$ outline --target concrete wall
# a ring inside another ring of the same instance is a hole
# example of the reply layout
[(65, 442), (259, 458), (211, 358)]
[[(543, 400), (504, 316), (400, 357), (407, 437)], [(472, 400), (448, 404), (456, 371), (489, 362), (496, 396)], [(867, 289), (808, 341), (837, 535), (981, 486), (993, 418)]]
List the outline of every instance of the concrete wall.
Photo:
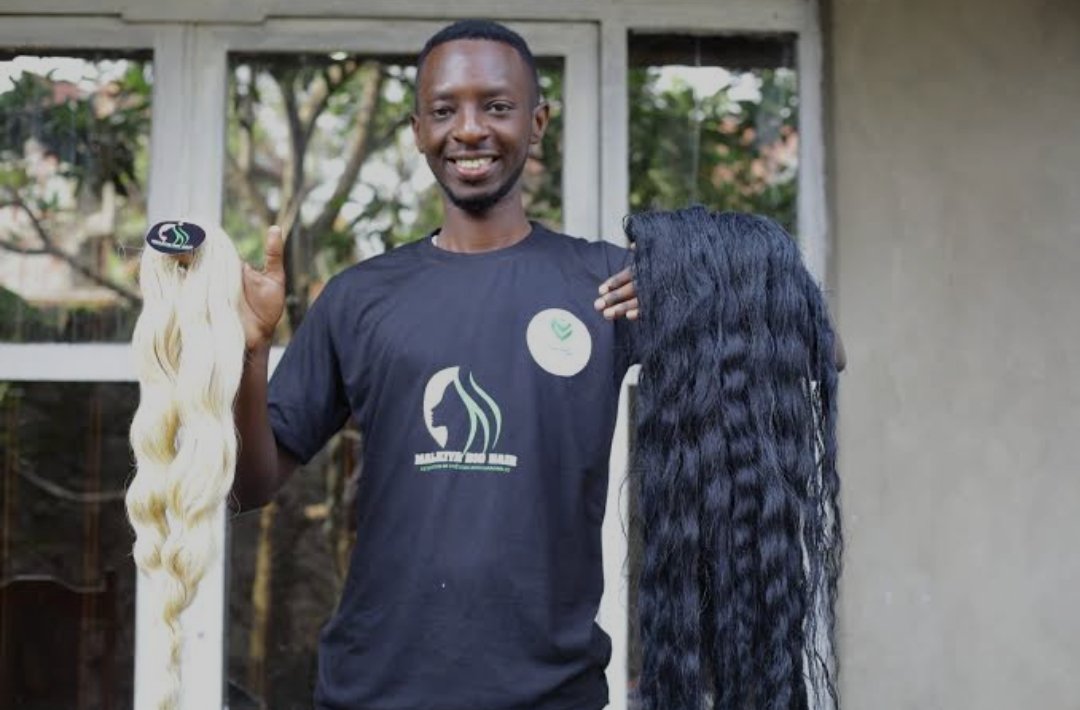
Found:
[(849, 368), (842, 381), (842, 468), (848, 545), (841, 603), (842, 685), (847, 709), (1075, 710), (1080, 707), (1080, 4), (1074, 0), (911, 0), (900, 2), (833, 0), (825, 16), (831, 102), (829, 166), (833, 199), (834, 271), (839, 326), (848, 348)]

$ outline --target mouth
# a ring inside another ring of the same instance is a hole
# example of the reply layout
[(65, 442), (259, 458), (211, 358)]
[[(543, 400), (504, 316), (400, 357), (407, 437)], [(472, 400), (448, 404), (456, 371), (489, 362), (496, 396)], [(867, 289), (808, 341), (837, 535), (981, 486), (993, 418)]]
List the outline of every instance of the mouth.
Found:
[(497, 158), (490, 156), (480, 156), (478, 157), (467, 157), (449, 158), (448, 161), (451, 165), (454, 173), (461, 179), (467, 181), (478, 181), (484, 179), (491, 173)]

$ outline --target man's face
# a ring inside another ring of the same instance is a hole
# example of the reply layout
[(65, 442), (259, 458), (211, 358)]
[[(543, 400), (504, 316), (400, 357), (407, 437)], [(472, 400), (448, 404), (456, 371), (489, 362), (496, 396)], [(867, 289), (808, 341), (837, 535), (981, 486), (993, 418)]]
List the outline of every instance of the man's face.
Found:
[(540, 141), (548, 120), (547, 104), (537, 105), (531, 72), (527, 64), (512, 47), (501, 42), (485, 40), (459, 40), (444, 43), (429, 53), (417, 81), (417, 107), (411, 121), (417, 146), (449, 200), (462, 210), (475, 214), (483, 213), (509, 196), (515, 196), (519, 178), (526, 162), (530, 145)]

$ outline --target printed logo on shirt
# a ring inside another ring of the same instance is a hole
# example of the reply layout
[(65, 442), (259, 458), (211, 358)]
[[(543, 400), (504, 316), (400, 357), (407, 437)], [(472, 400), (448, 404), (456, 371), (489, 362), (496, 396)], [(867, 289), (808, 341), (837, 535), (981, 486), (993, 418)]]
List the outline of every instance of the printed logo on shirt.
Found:
[(540, 311), (531, 319), (526, 332), (526, 339), (529, 350), (535, 362), (543, 369), (552, 374), (563, 377), (570, 377), (582, 371), (589, 361), (592, 346), (591, 335), (583, 322), (570, 312), (563, 309), (553, 308)]
[(517, 466), (517, 456), (496, 451), (503, 428), (502, 412), (496, 401), (477, 382), (471, 372), (463, 381), (460, 367), (454, 366), (437, 371), (426, 383), (423, 398), (423, 419), (428, 432), (440, 450), (415, 455), (415, 465), (422, 471), (446, 470), (480, 472), (509, 472)]

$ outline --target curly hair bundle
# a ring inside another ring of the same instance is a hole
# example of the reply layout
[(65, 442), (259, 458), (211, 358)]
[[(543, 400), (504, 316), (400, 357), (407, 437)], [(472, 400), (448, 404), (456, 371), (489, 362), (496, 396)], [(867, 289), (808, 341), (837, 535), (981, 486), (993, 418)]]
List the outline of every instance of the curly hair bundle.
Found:
[(183, 640), (180, 616), (191, 604), (210, 563), (220, 551), (218, 516), (233, 483), (237, 446), (232, 407), (242, 374), (245, 340), (237, 308), (242, 297), (241, 262), (227, 234), (216, 228), (208, 230), (201, 247), (180, 257), (146, 248), (141, 259), (139, 275), (144, 304), (134, 331), (132, 344), (140, 387), (140, 401), (131, 425), (130, 438), (137, 470), (126, 494), (127, 514), (136, 534), (133, 556), (138, 567), (158, 588), (152, 602), (159, 605), (156, 615), (168, 629), (170, 641), (166, 682), (161, 687), (157, 702), (159, 710), (176, 708), (180, 697), (180, 660)]
[(836, 374), (833, 337), (822, 292), (803, 265), (796, 242), (781, 228), (762, 216), (713, 212), (697, 207), (678, 211), (637, 214), (627, 219), (626, 232), (635, 245), (634, 266), (641, 316), (637, 341), (641, 367), (637, 404), (635, 470), (644, 546), (638, 597), (643, 660), (639, 689), (644, 710), (798, 710), (839, 707), (835, 684), (834, 611), (842, 545), (836, 463)]

